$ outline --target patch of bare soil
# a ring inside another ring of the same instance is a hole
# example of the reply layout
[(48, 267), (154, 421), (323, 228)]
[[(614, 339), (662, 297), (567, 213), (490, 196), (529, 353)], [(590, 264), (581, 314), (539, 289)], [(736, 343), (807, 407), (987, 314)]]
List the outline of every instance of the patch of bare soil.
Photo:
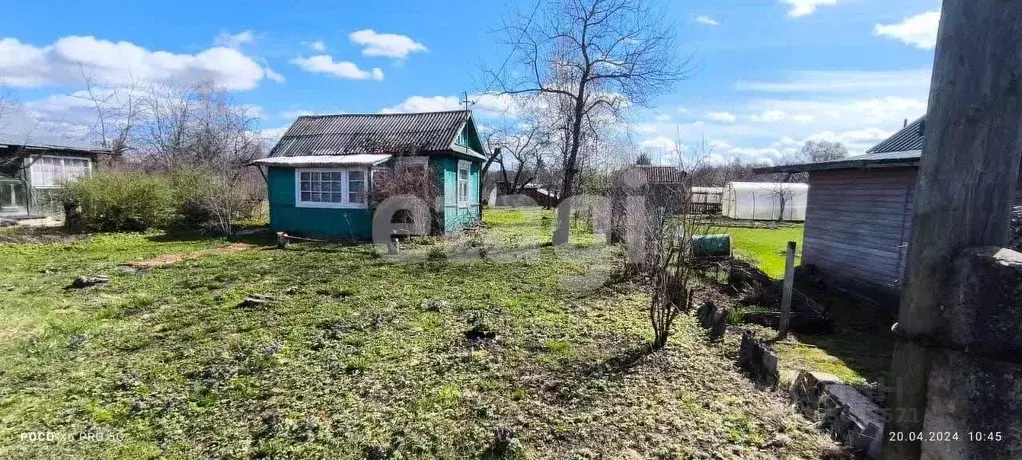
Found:
[(244, 251), (252, 248), (252, 245), (243, 243), (235, 243), (230, 245), (218, 248), (201, 250), (180, 254), (169, 254), (154, 258), (127, 262), (120, 266), (136, 270), (141, 270), (164, 266), (180, 262), (186, 260), (192, 260), (201, 258), (209, 255), (234, 253)]
[(67, 233), (63, 228), (47, 227), (18, 226), (14, 227), (0, 229), (0, 244), (21, 244), (44, 243), (70, 243), (86, 235)]

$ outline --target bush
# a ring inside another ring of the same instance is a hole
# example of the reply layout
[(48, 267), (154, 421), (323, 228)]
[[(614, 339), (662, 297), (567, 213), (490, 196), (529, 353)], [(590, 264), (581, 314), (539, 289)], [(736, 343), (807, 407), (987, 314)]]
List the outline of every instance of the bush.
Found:
[(233, 234), (236, 222), (240, 219), (252, 216), (258, 208), (260, 200), (266, 195), (262, 189), (241, 178), (232, 181), (225, 177), (195, 170), (177, 171), (171, 175), (177, 209), (178, 225), (188, 228), (211, 229), (226, 235)]
[(82, 177), (63, 185), (60, 195), (63, 202), (77, 204), (80, 208), (80, 216), (85, 229), (92, 231), (144, 231), (153, 227), (162, 227), (170, 221), (173, 213), (173, 195), (169, 181), (160, 177), (134, 172), (111, 172), (90, 177)]

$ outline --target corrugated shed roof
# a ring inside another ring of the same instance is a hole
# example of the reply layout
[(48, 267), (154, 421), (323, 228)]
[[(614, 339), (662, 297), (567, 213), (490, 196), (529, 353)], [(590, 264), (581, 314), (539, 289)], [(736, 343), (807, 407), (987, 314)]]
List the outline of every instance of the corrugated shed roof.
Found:
[(925, 122), (924, 117), (921, 117), (890, 137), (866, 151), (867, 154), (897, 152), (917, 150), (922, 150), (923, 144), (923, 135), (925, 127)]
[(683, 181), (685, 174), (680, 168), (669, 166), (645, 165), (635, 165), (634, 168), (642, 171), (645, 175), (648, 182), (652, 184), (675, 183), (679, 183)]
[(921, 151), (917, 150), (909, 151), (875, 153), (855, 156), (839, 159), (803, 164), (783, 165), (765, 168), (756, 168), (752, 171), (759, 173), (797, 172), (812, 171), (890, 167), (913, 166), (920, 160)]
[(109, 149), (102, 148), (85, 141), (48, 134), (34, 134), (29, 136), (9, 133), (4, 133), (0, 132), (0, 146), (22, 147), (27, 149), (40, 150), (52, 150), (91, 153), (112, 153)]
[(441, 112), (389, 114), (349, 114), (299, 117), (281, 138), (271, 152), (270, 157), (284, 157), (318, 155), (339, 155), (365, 153), (393, 152), (399, 150), (415, 150), (424, 152), (450, 150), (453, 142), (471, 116), (468, 110)]

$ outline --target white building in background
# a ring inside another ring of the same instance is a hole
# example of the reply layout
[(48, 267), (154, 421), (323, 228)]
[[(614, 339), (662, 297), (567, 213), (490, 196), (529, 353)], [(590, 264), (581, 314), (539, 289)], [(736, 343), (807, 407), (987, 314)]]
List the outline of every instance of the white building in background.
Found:
[(742, 220), (805, 221), (809, 185), (801, 183), (729, 182), (725, 187), (721, 199), (722, 215), (729, 218)]

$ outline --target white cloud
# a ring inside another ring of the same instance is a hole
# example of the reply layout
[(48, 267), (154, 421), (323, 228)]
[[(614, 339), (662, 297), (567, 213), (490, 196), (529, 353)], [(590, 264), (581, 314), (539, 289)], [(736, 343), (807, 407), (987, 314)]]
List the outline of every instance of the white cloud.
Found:
[(931, 70), (927, 68), (906, 70), (880, 71), (794, 71), (787, 79), (780, 81), (738, 81), (735, 85), (735, 89), (742, 91), (770, 92), (781, 93), (788, 92), (821, 93), (858, 92), (869, 90), (884, 90), (888, 92), (908, 91), (926, 87), (930, 80)]
[(735, 115), (729, 112), (709, 112), (705, 114), (707, 118), (713, 121), (728, 123), (733, 123), (738, 119)]
[(387, 107), (381, 110), (381, 113), (404, 113), (427, 112), (457, 110), (463, 107), (457, 97), (451, 96), (434, 96), (430, 97), (420, 96), (411, 96), (395, 106)]
[(260, 136), (266, 141), (271, 144), (276, 143), (286, 132), (289, 129), (290, 125), (280, 127), (264, 129), (259, 132)]
[(339, 78), (359, 80), (371, 79), (376, 80), (382, 80), (384, 77), (382, 70), (376, 67), (371, 70), (365, 70), (361, 69), (354, 63), (347, 61), (334, 61), (330, 55), (321, 54), (309, 57), (297, 57), (290, 60), (292, 64), (296, 65), (306, 71), (314, 73), (324, 73)]
[[(478, 93), (469, 95), (470, 108), (476, 116), (491, 117), (502, 117), (518, 118), (523, 105), (529, 103), (524, 100), (516, 100), (512, 95), (492, 93)], [(411, 96), (396, 105), (383, 108), (380, 113), (407, 113), (461, 110), (465, 108), (461, 98), (454, 96)]]
[(638, 145), (644, 149), (664, 150), (667, 151), (675, 150), (677, 146), (676, 142), (670, 138), (665, 136), (658, 136), (660, 137), (651, 138), (644, 140)]
[(781, 0), (782, 3), (790, 5), (791, 9), (787, 12), (789, 17), (801, 17), (809, 15), (815, 12), (818, 6), (828, 6), (837, 4), (839, 0)]
[(363, 46), (362, 54), (366, 56), (379, 56), (402, 59), (412, 53), (428, 51), (423, 44), (416, 42), (408, 36), (385, 33), (378, 33), (371, 29), (365, 29), (349, 33), (349, 39), (354, 43)]
[(665, 114), (661, 114), (656, 117), (656, 121), (661, 122), (667, 122), (671, 120), (672, 119), (671, 115), (664, 113)]
[(214, 40), (214, 45), (237, 49), (246, 44), (252, 43), (256, 37), (252, 30), (245, 30), (236, 34), (231, 34), (225, 31), (221, 32)]
[(677, 110), (677, 112), (682, 114), (686, 114), (690, 112), (689, 109), (682, 107), (678, 107)]
[(265, 111), (261, 106), (254, 104), (245, 104), (240, 107), (244, 109), (246, 117), (253, 119), (260, 119), (260, 120), (268, 118), (268, 117)]
[(893, 38), (922, 49), (934, 49), (936, 43), (940, 14), (939, 10), (935, 10), (908, 17), (898, 23), (886, 25), (878, 24), (874, 27), (873, 35)]
[(267, 65), (264, 69), (267, 78), (277, 83), (282, 83), (286, 80), (284, 76), (276, 72)]
[(114, 42), (98, 39), (92, 36), (65, 36), (49, 45), (39, 47), (11, 38), (0, 39), (0, 79), (13, 86), (28, 87), (61, 84), (81, 84), (83, 71), (101, 85), (123, 85), (133, 81), (189, 84), (204, 81), (210, 81), (229, 90), (246, 90), (254, 88), (267, 76), (266, 70), (254, 59), (233, 48), (218, 46), (193, 54), (177, 54), (165, 51), (151, 51), (126, 41)]
[(326, 51), (326, 46), (324, 42), (320, 40), (316, 40), (318, 41), (311, 42), (309, 45), (310, 48), (318, 52), (322, 52)]
[(701, 15), (696, 18), (696, 22), (707, 25), (714, 26), (719, 25), (720, 22), (708, 16), (704, 15)]

